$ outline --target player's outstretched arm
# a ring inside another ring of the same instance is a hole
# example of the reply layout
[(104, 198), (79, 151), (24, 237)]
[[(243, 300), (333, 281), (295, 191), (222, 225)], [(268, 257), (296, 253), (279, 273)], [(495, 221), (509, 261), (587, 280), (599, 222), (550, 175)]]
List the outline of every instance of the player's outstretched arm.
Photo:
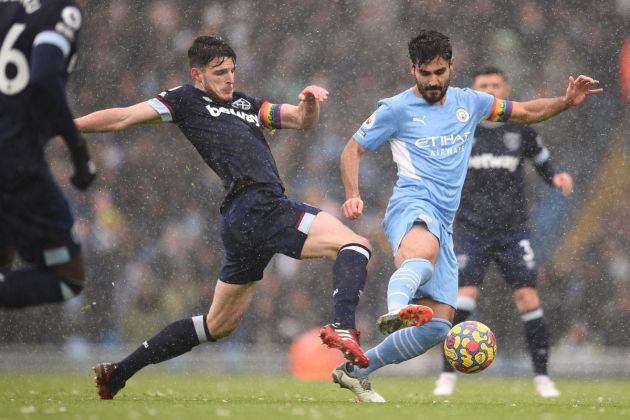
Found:
[(361, 155), (367, 151), (367, 149), (351, 138), (347, 143), (341, 155), (340, 163), (341, 175), (346, 197), (346, 200), (342, 206), (342, 211), (345, 217), (352, 220), (359, 218), (362, 214), (364, 205), (359, 192), (359, 172)]
[(326, 100), (329, 94), (327, 90), (315, 85), (310, 85), (303, 89), (298, 97), (300, 101), (299, 105), (283, 104), (280, 110), (281, 128), (308, 129), (312, 128), (317, 124), (319, 117), (319, 111), (320, 103)]
[(75, 119), (75, 123), (80, 131), (85, 133), (98, 132), (120, 131), (132, 126), (147, 123), (156, 123), (161, 121), (159, 114), (146, 102), (142, 102), (132, 106), (123, 108), (112, 108), (94, 112), (85, 116)]
[(569, 82), (566, 93), (564, 97), (537, 99), (525, 102), (512, 102), (512, 111), (508, 120), (513, 123), (531, 124), (544, 121), (574, 106), (580, 105), (589, 95), (603, 92), (602, 88), (593, 89), (599, 82), (587, 76), (581, 75), (576, 79), (569, 77)]

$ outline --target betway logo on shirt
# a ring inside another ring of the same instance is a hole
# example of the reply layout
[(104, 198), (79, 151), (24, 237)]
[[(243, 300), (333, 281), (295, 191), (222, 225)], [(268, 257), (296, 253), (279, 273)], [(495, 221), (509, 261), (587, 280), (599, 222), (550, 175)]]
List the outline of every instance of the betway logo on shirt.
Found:
[(433, 136), (429, 136), (420, 138), (415, 141), (415, 146), (421, 149), (431, 149), (430, 154), (432, 157), (445, 156), (463, 152), (465, 149), (465, 145), (469, 138), (470, 132), (465, 132), (461, 134), (456, 134)]
[(254, 115), (241, 111), (237, 111), (232, 108), (220, 107), (215, 107), (208, 105), (204, 108), (206, 108), (212, 117), (218, 117), (222, 114), (228, 114), (233, 115), (249, 123), (253, 123), (258, 127), (260, 127), (260, 123), (258, 115)]
[(517, 169), (520, 159), (513, 156), (498, 156), (488, 153), (486, 154), (472, 156), (469, 160), (469, 168), (476, 169), (504, 169), (513, 172)]

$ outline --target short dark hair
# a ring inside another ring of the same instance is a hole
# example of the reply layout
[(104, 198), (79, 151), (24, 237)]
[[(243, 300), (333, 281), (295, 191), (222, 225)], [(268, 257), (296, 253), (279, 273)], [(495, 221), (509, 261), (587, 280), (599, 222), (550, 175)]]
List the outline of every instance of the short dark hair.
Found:
[(236, 61), (236, 54), (229, 44), (220, 37), (216, 36), (199, 36), (194, 41), (188, 51), (189, 66), (192, 68), (194, 67), (203, 68), (211, 61), (216, 58), (230, 58)]
[(441, 57), (450, 62), (452, 58), (452, 47), (449, 39), (446, 35), (434, 30), (422, 30), (419, 34), (408, 43), (409, 57), (413, 64), (419, 65), (428, 63), (436, 58)]
[(503, 81), (507, 81), (508, 79), (504, 71), (500, 68), (496, 66), (489, 65), (480, 68), (476, 70), (473, 74), (472, 78), (473, 82), (478, 76), (489, 75), (495, 75), (495, 74), (500, 76), (505, 80)]

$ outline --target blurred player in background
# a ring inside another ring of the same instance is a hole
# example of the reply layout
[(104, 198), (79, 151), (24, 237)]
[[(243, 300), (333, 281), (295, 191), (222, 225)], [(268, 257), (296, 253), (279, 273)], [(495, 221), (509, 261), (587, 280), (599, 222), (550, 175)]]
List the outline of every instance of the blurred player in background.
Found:
[(360, 401), (383, 402), (383, 398), (372, 389), (368, 377), (370, 373), (386, 365), (405, 361), (420, 355), (444, 340), (451, 327), (457, 305), (457, 265), (452, 242), (452, 224), (458, 207), (470, 156), (475, 128), (481, 120), (496, 122), (533, 123), (543, 121), (583, 102), (589, 94), (599, 93), (602, 89), (590, 89), (598, 82), (586, 76), (570, 77), (565, 96), (518, 103), (473, 90), (448, 87), (453, 67), (452, 48), (448, 37), (436, 31), (423, 31), (408, 43), (414, 86), (395, 96), (378, 102), (377, 109), (363, 124), (348, 142), (341, 156), (341, 172), (347, 200), (342, 207), (344, 215), (351, 220), (362, 216), (364, 205), (359, 192), (359, 166), (361, 155), (368, 150), (375, 150), (388, 140), (398, 169), (398, 179), (384, 217), (384, 228), (393, 251), (396, 270), (390, 279), (387, 294), (388, 312), (377, 320), (380, 331), (390, 334), (384, 341), (366, 353), (370, 361), (368, 369), (344, 363), (332, 372), (334, 382), (353, 391)]
[(221, 233), (226, 255), (208, 314), (180, 320), (168, 326), (119, 363), (103, 363), (95, 366), (100, 398), (111, 399), (132, 375), (145, 366), (161, 362), (185, 353), (201, 343), (216, 340), (229, 335), (236, 327), (250, 305), (257, 281), (263, 278), (263, 271), (274, 254), (281, 253), (296, 258), (328, 258), (334, 260), (333, 277), (334, 322), (323, 327), (319, 335), (327, 346), (340, 349), (351, 362), (365, 367), (369, 363), (359, 345), (359, 334), (355, 327), (355, 311), (366, 280), (368, 263), (371, 253), (369, 242), (351, 230), (334, 217), (310, 205), (289, 200), (285, 195), (275, 162), (263, 133), (263, 128), (272, 129), (288, 128), (305, 129), (314, 127), (318, 120), (320, 103), (327, 99), (328, 91), (315, 85), (304, 88), (299, 96), (300, 105), (276, 104), (234, 91), (236, 54), (226, 42), (217, 37), (203, 36), (195, 40), (188, 53), (193, 85), (187, 84), (161, 93), (152, 99), (126, 108), (114, 108), (96, 112), (78, 119), (77, 124), (83, 132), (119, 131), (135, 125), (147, 123), (174, 122), (222, 181), (227, 194), (221, 206)]
[[(85, 278), (84, 266), (80, 245), (72, 232), (74, 222), (68, 202), (55, 182), (45, 158), (44, 149), (51, 137), (61, 135), (69, 149), (74, 167), (74, 173), (70, 180), (78, 189), (85, 190), (95, 178), (95, 170), (89, 156), (85, 140), (79, 135), (66, 99), (65, 85), (77, 51), (77, 39), (82, 22), (81, 12), (73, 0), (42, 0), (38, 1), (0, 1), (0, 308), (16, 308), (68, 300), (82, 291)], [(10, 269), (17, 253), (30, 268), (15, 270)]]
[[(528, 126), (497, 122), (482, 122), (476, 129), (459, 211), (455, 221), (455, 251), (459, 265), (459, 287), (454, 325), (467, 320), (475, 309), (481, 286), (488, 267), (495, 260), (501, 272), (513, 291), (513, 297), (524, 325), (526, 339), (533, 362), (536, 391), (541, 397), (557, 397), (560, 393), (548, 376), (549, 333), (536, 288), (537, 270), (528, 223), (528, 205), (525, 194), (524, 160), (531, 160), (539, 174), (545, 182), (559, 189), (566, 197), (573, 192), (573, 181), (571, 176), (564, 172), (557, 173), (550, 160), (550, 153), (535, 130)], [(472, 89), (490, 94), (499, 99), (507, 99), (512, 90), (503, 71), (495, 67), (485, 67), (474, 73)], [(445, 359), (442, 373), (433, 394), (439, 396), (449, 396), (453, 394), (457, 377), (455, 371)]]

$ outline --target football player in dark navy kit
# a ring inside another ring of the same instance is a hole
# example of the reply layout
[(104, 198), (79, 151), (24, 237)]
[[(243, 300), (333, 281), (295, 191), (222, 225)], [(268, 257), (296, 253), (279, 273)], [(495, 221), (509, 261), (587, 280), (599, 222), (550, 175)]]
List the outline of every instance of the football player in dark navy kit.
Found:
[[(557, 188), (567, 197), (573, 190), (573, 180), (569, 174), (555, 171), (549, 159), (549, 152), (535, 130), (528, 126), (505, 123), (481, 123), (475, 131), (475, 138), (454, 232), (455, 249), (459, 265), (458, 307), (453, 325), (466, 320), (474, 309), (486, 271), (491, 262), (495, 261), (506, 281), (513, 290), (513, 297), (524, 326), (525, 334), (534, 367), (536, 392), (542, 397), (559, 397), (559, 392), (548, 376), (549, 333), (536, 288), (537, 272), (535, 257), (530, 240), (531, 236), (528, 225), (528, 205), (525, 195), (524, 160), (532, 161), (538, 174), (549, 184)], [(503, 99), (509, 96), (511, 89), (502, 70), (495, 67), (487, 67), (475, 72), (473, 79), (473, 89), (486, 92)], [(435, 395), (449, 396), (453, 394), (457, 377), (453, 369), (445, 359), (443, 370), (434, 391)]]
[(127, 108), (115, 108), (96, 112), (75, 120), (82, 132), (118, 131), (141, 123), (174, 122), (222, 181), (227, 194), (221, 206), (221, 234), (226, 255), (208, 314), (180, 320), (168, 326), (119, 363), (102, 363), (94, 367), (100, 398), (110, 399), (125, 385), (125, 381), (144, 366), (161, 362), (185, 353), (201, 343), (226, 337), (235, 329), (251, 302), (256, 284), (263, 276), (263, 271), (274, 254), (280, 253), (296, 258), (327, 258), (335, 260), (333, 270), (334, 322), (323, 327), (319, 335), (327, 346), (340, 349), (351, 362), (365, 367), (369, 362), (359, 346), (359, 337), (355, 327), (355, 310), (367, 276), (366, 266), (370, 257), (370, 243), (321, 209), (287, 199), (273, 156), (263, 134), (263, 128), (272, 129), (288, 128), (307, 129), (318, 123), (319, 103), (327, 98), (328, 92), (319, 86), (307, 86), (299, 95), (300, 105), (276, 104), (234, 91), (236, 55), (230, 46), (219, 37), (201, 36), (194, 41), (188, 53), (193, 85), (184, 85), (161, 93), (154, 98)]
[[(68, 146), (74, 166), (74, 174), (70, 180), (80, 190), (86, 189), (94, 179), (95, 173), (85, 142), (75, 126), (65, 93), (65, 84), (76, 53), (76, 41), (82, 20), (81, 11), (72, 0), (48, 0), (14, 1), (0, 1), (0, 308), (20, 308), (33, 305), (65, 301), (81, 292), (85, 278), (84, 268), (80, 245), (72, 233), (73, 221), (68, 202), (55, 182), (44, 156), (44, 148), (51, 137), (60, 135)], [(17, 270), (10, 269), (17, 253), (28, 267)]]

